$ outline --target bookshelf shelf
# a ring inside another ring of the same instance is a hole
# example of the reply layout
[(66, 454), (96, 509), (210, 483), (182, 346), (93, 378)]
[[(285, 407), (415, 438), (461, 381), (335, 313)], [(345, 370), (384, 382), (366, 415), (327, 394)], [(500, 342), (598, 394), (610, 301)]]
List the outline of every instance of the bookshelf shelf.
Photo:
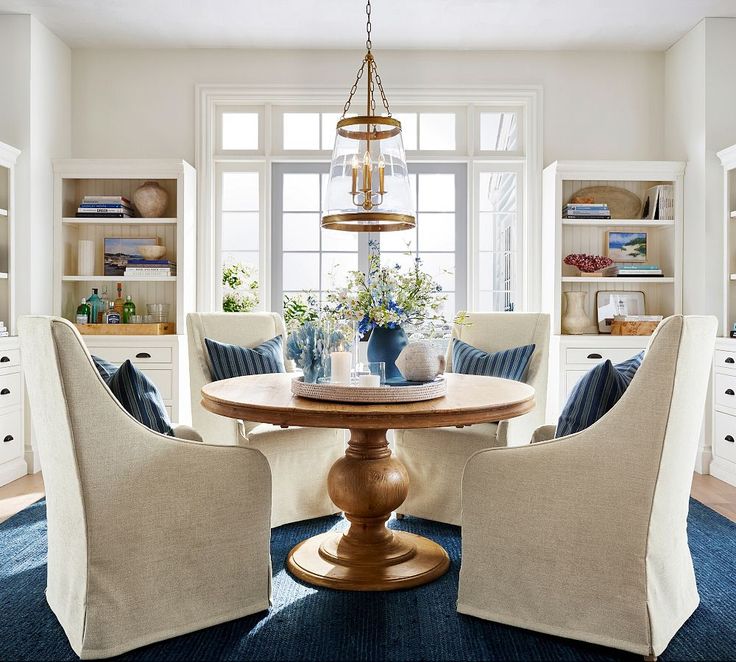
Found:
[(174, 218), (91, 218), (63, 217), (61, 223), (71, 225), (110, 225), (133, 226), (164, 225), (176, 225), (178, 219)]
[(140, 277), (124, 276), (88, 276), (66, 275), (61, 279), (65, 282), (176, 282), (177, 276), (171, 276), (149, 277), (144, 276)]
[(5, 217), (9, 216), (8, 215), (8, 210), (3, 208), (0, 208), (0, 216)]
[(674, 277), (599, 277), (567, 276), (562, 278), (562, 283), (599, 283), (622, 284), (626, 283), (637, 284), (645, 283), (650, 284), (672, 284), (676, 281)]
[(730, 212), (730, 218), (735, 219), (736, 219), (736, 210)]
[(9, 274), (5, 272), (0, 272), (0, 280), (8, 280), (9, 278)]
[(664, 228), (675, 226), (675, 220), (661, 220), (635, 219), (569, 219), (563, 218), (561, 222), (565, 226), (592, 227), (604, 227), (608, 228), (621, 226), (630, 227), (655, 228), (659, 227)]

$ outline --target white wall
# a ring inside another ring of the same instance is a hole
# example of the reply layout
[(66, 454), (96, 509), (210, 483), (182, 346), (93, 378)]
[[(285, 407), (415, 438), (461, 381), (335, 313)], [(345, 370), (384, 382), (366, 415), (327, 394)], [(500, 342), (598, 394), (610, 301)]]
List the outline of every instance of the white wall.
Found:
[[(363, 53), (355, 51), (135, 50), (83, 50), (73, 50), (72, 149), (74, 157), (180, 157), (194, 163), (194, 88), (197, 83), (314, 86), (336, 86), (348, 92)], [(542, 84), (544, 88), (544, 160), (588, 158), (655, 159), (663, 157), (664, 54), (660, 53), (595, 53), (531, 52), (503, 53), (379, 51), (375, 54), (390, 101), (391, 87), (503, 84)]]

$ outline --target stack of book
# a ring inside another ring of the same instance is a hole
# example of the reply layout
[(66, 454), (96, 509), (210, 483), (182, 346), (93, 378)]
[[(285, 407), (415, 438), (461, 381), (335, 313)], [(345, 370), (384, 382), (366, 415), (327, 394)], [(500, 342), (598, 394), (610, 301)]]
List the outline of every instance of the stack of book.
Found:
[(84, 197), (78, 208), (76, 216), (80, 218), (129, 218), (134, 216), (134, 210), (130, 201), (126, 198), (122, 196), (84, 196)]
[(563, 218), (572, 219), (610, 219), (611, 215), (607, 203), (568, 203), (563, 208)]
[(663, 277), (663, 271), (658, 265), (646, 264), (626, 263), (626, 264), (617, 264), (617, 275), (620, 277)]
[(135, 259), (128, 259), (126, 268), (124, 272), (124, 276), (133, 276), (138, 278), (145, 277), (156, 278), (176, 276), (176, 264), (166, 259), (155, 260)]

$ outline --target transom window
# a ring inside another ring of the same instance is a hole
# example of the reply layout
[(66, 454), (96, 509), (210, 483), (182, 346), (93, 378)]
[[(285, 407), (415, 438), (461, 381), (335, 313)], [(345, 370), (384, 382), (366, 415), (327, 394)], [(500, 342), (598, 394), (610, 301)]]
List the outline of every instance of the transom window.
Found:
[(505, 95), (506, 104), (429, 105), (425, 100), (413, 109), (409, 102), (398, 105), (393, 115), (401, 121), (417, 212), (417, 227), (410, 231), (369, 234), (325, 230), (320, 227), (322, 199), (340, 103), (301, 107), (287, 102), (259, 105), (234, 96), (214, 105), (211, 156), (205, 170), (212, 174), (212, 189), (205, 179), (204, 192), (212, 191), (211, 223), (200, 231), (200, 260), (212, 250), (216, 256), (213, 284), (200, 290), (200, 298), (211, 302), (200, 307), (219, 308), (219, 274), (223, 264), (240, 262), (256, 269), (260, 288), (260, 308), (282, 311), (283, 297), (309, 293), (322, 301), (329, 290), (344, 285), (348, 271), (367, 268), (369, 239), (378, 242), (382, 264), (410, 266), (417, 257), (449, 296), (444, 312), (448, 321), (460, 310), (523, 310), (525, 306), (525, 280), (530, 251), (528, 225), (529, 194), (527, 145), (538, 138), (530, 132), (529, 111), (535, 109), (533, 102)]

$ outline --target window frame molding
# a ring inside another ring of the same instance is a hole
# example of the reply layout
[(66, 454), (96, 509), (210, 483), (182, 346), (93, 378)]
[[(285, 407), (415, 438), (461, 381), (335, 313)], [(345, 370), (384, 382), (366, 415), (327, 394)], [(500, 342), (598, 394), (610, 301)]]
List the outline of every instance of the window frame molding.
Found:
[[(299, 153), (273, 149), (271, 119), (273, 106), (289, 106), (320, 109), (326, 107), (342, 108), (345, 96), (345, 86), (309, 86), (196, 84), (195, 89), (195, 162), (198, 183), (197, 264), (197, 309), (203, 311), (217, 310), (221, 265), (215, 264), (220, 254), (215, 252), (216, 194), (216, 162), (265, 162), (264, 196), (267, 201), (271, 196), (271, 164), (281, 161), (312, 161), (327, 152), (321, 150)], [(466, 154), (461, 156), (457, 151), (417, 152), (407, 155), (411, 161), (458, 161), (470, 164), (479, 161), (524, 161), (525, 198), (522, 290), (521, 309), (532, 310), (540, 307), (541, 275), (541, 192), (543, 141), (543, 89), (541, 85), (402, 87), (391, 89), (391, 103), (398, 111), (411, 108), (410, 112), (463, 106), (468, 112), (465, 133)], [(480, 152), (476, 149), (479, 111), (490, 109), (505, 109), (521, 106), (524, 118), (519, 129), (525, 155), (505, 152)], [(224, 154), (219, 148), (217, 116), (224, 105), (229, 110), (257, 108), (264, 111), (258, 128), (263, 144), (258, 153), (229, 150)], [(468, 199), (469, 226), (467, 236), (468, 281), (466, 285), (469, 310), (477, 306), (474, 274), (476, 270), (474, 250), (476, 237), (473, 228), (477, 216), (476, 201)], [(271, 256), (271, 204), (266, 204), (263, 210), (261, 244), (264, 256)], [(270, 287), (267, 282), (262, 291), (262, 301), (271, 301)], [(468, 171), (469, 180), (475, 174)]]

